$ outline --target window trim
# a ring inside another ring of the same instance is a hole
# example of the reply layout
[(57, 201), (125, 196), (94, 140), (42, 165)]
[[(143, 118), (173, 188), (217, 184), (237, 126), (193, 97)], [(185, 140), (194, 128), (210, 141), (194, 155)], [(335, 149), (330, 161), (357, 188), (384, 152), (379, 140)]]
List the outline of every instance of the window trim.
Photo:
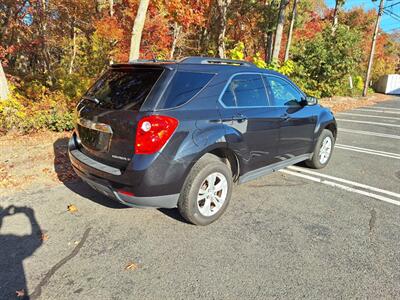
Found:
[[(223, 108), (228, 109), (250, 108), (266, 108), (271, 107), (271, 102), (268, 93), (267, 87), (263, 77), (266, 73), (254, 72), (239, 72), (241, 73), (236, 73), (230, 76), (221, 93), (218, 99), (218, 101), (222, 106)], [(264, 106), (238, 106), (236, 100), (236, 96), (235, 98), (236, 106), (227, 106), (223, 103), (222, 98), (224, 94), (234, 78), (235, 77), (241, 75), (259, 75), (261, 80), (262, 80), (266, 96), (267, 102), (268, 103)]]
[(298, 87), (292, 82), (284, 77), (273, 74), (263, 74), (266, 79), (267, 89), (269, 89), (273, 99), (272, 99), (274, 103), (273, 104), (271, 107), (296, 107), (298, 106), (293, 106), (275, 105), (275, 98), (276, 97), (274, 97), (272, 89), (270, 85), (267, 77), (275, 77), (280, 79), (286, 82), (296, 90), (305, 98), (306, 96), (306, 94)]
[[(215, 77), (217, 73), (211, 72), (199, 72), (187, 70), (183, 70), (175, 69), (172, 74), (167, 83), (161, 94), (156, 102), (155, 107), (155, 111), (166, 111), (173, 110), (177, 108), (179, 108), (189, 103), (196, 97), (212, 82)], [(194, 73), (207, 74), (212, 75), (212, 76), (208, 82), (195, 94), (187, 101), (184, 103), (177, 106), (166, 108), (161, 108), (159, 107), (162, 99), (163, 99), (165, 93), (172, 82), (175, 76), (178, 72), (185, 73), (183, 72), (190, 73)]]

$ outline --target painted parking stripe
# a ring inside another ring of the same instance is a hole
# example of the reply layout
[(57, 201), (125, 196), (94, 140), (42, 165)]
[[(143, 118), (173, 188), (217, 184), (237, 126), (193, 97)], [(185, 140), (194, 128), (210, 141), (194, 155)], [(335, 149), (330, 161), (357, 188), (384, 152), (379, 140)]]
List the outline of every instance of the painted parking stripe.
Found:
[(379, 122), (363, 121), (358, 120), (342, 119), (336, 119), (337, 121), (346, 122), (358, 123), (362, 124), (377, 125), (391, 127), (399, 127), (400, 129), (400, 125), (396, 124), (383, 123)]
[(363, 153), (374, 155), (391, 158), (398, 159), (400, 159), (400, 154), (388, 152), (381, 151), (370, 149), (358, 147), (347, 145), (339, 144), (335, 144), (335, 148)]
[(400, 199), (400, 194), (395, 192), (389, 191), (374, 187), (364, 184), (341, 178), (321, 173), (313, 171), (303, 168), (295, 166), (291, 166), (286, 169), (289, 169), (295, 171), (325, 178), (342, 183), (356, 187), (361, 188), (375, 192), (395, 197)]
[[(370, 108), (381, 109), (385, 109), (392, 110), (400, 111), (400, 108), (389, 107), (377, 106), (371, 106)], [(369, 107), (363, 107), (365, 108), (369, 108)]]
[(375, 115), (362, 114), (352, 113), (347, 113), (341, 112), (343, 113), (337, 113), (337, 115), (341, 115), (356, 116), (364, 117), (369, 118), (380, 118), (384, 119), (399, 120), (400, 122), (400, 118), (396, 117), (381, 116)]
[(352, 110), (358, 111), (375, 112), (379, 113), (394, 114), (399, 114), (400, 116), (400, 111), (391, 111), (379, 109), (369, 109), (357, 108)]
[(355, 130), (343, 128), (339, 128), (339, 132), (344, 133), (352, 133), (364, 135), (374, 136), (387, 138), (396, 139), (400, 140), (400, 135), (396, 135), (379, 133), (366, 131), (359, 130)]
[(331, 181), (308, 175), (292, 171), (287, 170), (283, 169), (285, 170), (280, 170), (280, 172), (291, 175), (299, 177), (306, 179), (323, 184), (333, 187), (342, 189), (351, 192), (359, 194), (395, 205), (400, 206), (400, 201), (395, 200), (381, 195), (358, 189), (348, 186)]

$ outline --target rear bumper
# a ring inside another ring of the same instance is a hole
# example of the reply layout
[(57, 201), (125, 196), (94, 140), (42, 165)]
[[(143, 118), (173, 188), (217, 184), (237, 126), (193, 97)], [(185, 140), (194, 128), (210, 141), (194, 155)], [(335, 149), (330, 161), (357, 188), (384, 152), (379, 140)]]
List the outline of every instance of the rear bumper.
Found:
[[(105, 165), (94, 160), (87, 156), (77, 149), (73, 139), (73, 137), (69, 144), (68, 154), (73, 168), (75, 172), (80, 178), (94, 189), (110, 198), (128, 206), (139, 207), (176, 208), (178, 203), (179, 193), (163, 195), (140, 196), (136, 196), (135, 189), (134, 187), (125, 183), (126, 180), (116, 180), (123, 176), (116, 174), (118, 169)], [(136, 172), (132, 172), (128, 175), (138, 178), (141, 174), (133, 174)], [(127, 190), (129, 194), (118, 192), (121, 190)], [(112, 176), (113, 180), (108, 179)], [(151, 187), (145, 189), (151, 189)]]
[(141, 197), (133, 196), (122, 194), (110, 186), (108, 186), (106, 182), (101, 182), (93, 180), (88, 177), (75, 168), (74, 169), (75, 171), (81, 179), (97, 191), (105, 195), (110, 198), (119, 202), (125, 205), (133, 207), (144, 207), (167, 208), (173, 208), (177, 207), (178, 197), (179, 199), (179, 194), (159, 196), (155, 197)]

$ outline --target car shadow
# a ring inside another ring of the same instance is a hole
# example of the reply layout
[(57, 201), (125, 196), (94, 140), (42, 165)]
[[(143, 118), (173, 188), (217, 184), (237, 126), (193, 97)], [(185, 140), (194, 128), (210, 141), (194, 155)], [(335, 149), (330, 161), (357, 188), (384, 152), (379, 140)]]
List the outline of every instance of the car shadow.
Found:
[[(29, 299), (29, 293), (27, 285), (27, 281), (23, 264), (24, 260), (32, 255), (43, 243), (42, 235), (42, 231), (36, 219), (35, 214), (33, 209), (29, 207), (20, 207), (11, 205), (5, 208), (0, 207), (0, 293), (0, 299), (14, 299), (17, 297), (20, 299)], [(22, 214), (26, 216), (31, 226), (31, 233), (25, 235), (5, 234), (1, 234), (4, 229), (2, 229), (4, 218), (11, 218), (18, 214)]]
[[(54, 157), (54, 168), (58, 178), (66, 187), (75, 193), (83, 197), (108, 208), (117, 209), (128, 209), (129, 207), (109, 198), (93, 189), (86, 183), (81, 180), (74, 172), (69, 159), (67, 151), (68, 142), (69, 138), (59, 138), (53, 143)], [(177, 209), (169, 209), (159, 208), (158, 211), (159, 211), (168, 217), (187, 224), (186, 220), (182, 218)]]
[(189, 222), (182, 217), (177, 208), (170, 209), (164, 208), (158, 208), (158, 212), (159, 211), (170, 218), (183, 223), (190, 224)]
[(67, 150), (69, 138), (58, 138), (53, 144), (54, 158), (54, 169), (57, 175), (58, 180), (62, 182), (66, 187), (75, 193), (83, 197), (108, 208), (117, 209), (123, 209), (129, 208), (122, 204), (111, 199), (93, 189), (86, 183), (81, 180), (75, 173), (72, 167), (69, 159)]

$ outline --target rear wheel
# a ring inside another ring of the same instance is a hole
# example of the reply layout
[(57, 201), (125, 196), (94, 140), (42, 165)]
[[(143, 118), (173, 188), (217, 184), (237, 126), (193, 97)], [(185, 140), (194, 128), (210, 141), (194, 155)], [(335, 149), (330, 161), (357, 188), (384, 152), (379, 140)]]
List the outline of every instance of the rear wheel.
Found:
[(331, 157), (335, 141), (332, 133), (330, 130), (324, 129), (319, 137), (314, 149), (313, 155), (311, 159), (304, 162), (309, 168), (319, 169), (324, 168), (328, 163)]
[(226, 164), (221, 161), (218, 157), (211, 154), (205, 154), (194, 166), (188, 176), (182, 189), (178, 203), (178, 208), (182, 216), (189, 222), (198, 225), (207, 225), (218, 219), (224, 212), (227, 207), (230, 200), (233, 186), (232, 179), (232, 173)]

